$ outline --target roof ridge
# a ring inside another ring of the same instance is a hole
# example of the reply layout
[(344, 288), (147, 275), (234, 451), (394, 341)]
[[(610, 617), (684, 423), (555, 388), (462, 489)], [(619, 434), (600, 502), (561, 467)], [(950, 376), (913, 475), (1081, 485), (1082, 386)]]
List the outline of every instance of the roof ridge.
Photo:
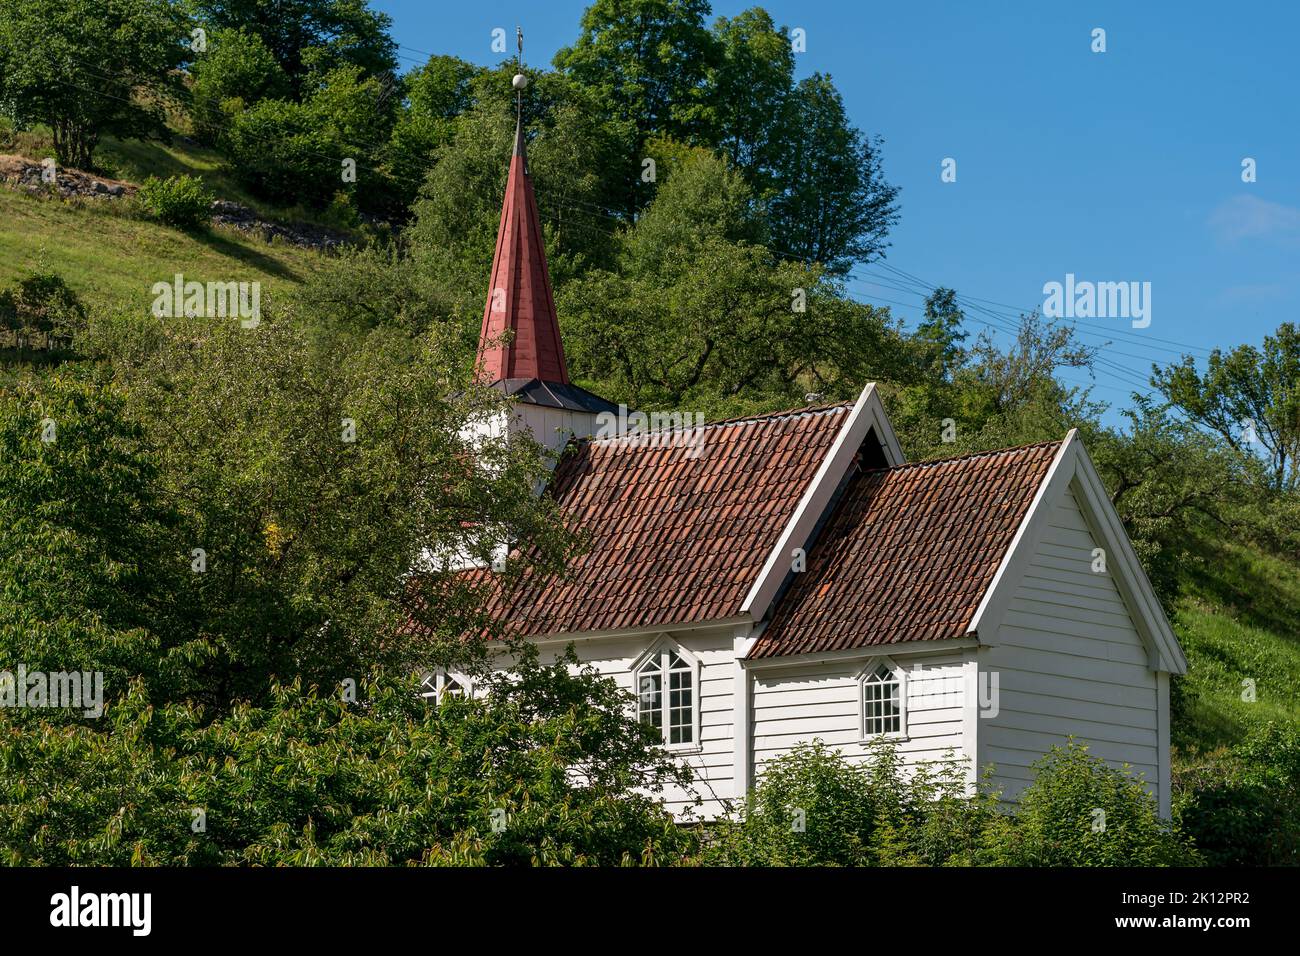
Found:
[[(854, 407), (855, 401), (847, 401), (818, 406), (809, 406), (706, 422), (702, 425), (679, 428), (673, 427), (645, 430), (603, 438), (587, 437), (575, 440), (590, 443), (614, 442), (640, 437), (676, 432), (692, 433), (709, 428), (760, 423), (766, 421), (789, 419), (818, 414), (827, 414)], [(655, 412), (642, 412), (648, 416), (656, 414), (671, 415), (683, 415), (692, 413), (661, 411)], [(629, 409), (629, 415), (634, 412)]]
[(862, 469), (866, 472), (893, 472), (910, 469), (938, 466), (954, 462), (987, 457), (1061, 445), (1066, 439), (1052, 440), (1021, 445), (967, 453), (962, 455), (904, 463), (900, 465), (883, 468)]

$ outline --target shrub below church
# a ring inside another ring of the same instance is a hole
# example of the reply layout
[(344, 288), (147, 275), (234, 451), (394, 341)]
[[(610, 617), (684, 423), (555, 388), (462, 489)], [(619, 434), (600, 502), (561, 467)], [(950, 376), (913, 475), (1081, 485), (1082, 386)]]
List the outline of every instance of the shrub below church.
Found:
[(1155, 801), (1138, 777), (1113, 767), (1088, 753), (1088, 747), (1071, 740), (1065, 747), (1055, 747), (1035, 764), (1036, 781), (1022, 793), (1016, 813), (1017, 824), (1012, 862), (1030, 866), (1180, 866), (1200, 862), (1180, 827), (1159, 818)]
[(714, 865), (865, 866), (976, 864), (988, 856), (983, 847), (986, 833), (1003, 823), (987, 798), (965, 798), (963, 768), (956, 761), (941, 761), (907, 773), (895, 748), (887, 743), (876, 747), (866, 764), (853, 764), (819, 742), (799, 747), (765, 766), (763, 779), (739, 814), (719, 824), (702, 858)]
[(871, 866), (1170, 866), (1197, 862), (1194, 850), (1176, 826), (1159, 819), (1154, 802), (1139, 780), (1088, 754), (1087, 748), (1074, 742), (1054, 749), (1038, 762), (1036, 782), (1024, 791), (1014, 814), (998, 808), (997, 795), (986, 788), (968, 797), (961, 763), (943, 760), (905, 771), (896, 749), (883, 743), (864, 764), (853, 764), (818, 743), (800, 747), (770, 764), (743, 811), (718, 825), (702, 859), (717, 865)]

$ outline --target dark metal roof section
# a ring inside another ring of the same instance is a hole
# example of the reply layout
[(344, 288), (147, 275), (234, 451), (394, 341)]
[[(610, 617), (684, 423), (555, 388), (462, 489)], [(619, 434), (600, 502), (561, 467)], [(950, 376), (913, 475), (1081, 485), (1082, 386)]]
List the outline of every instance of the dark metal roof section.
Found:
[(539, 406), (594, 413), (609, 412), (618, 414), (619, 406), (574, 384), (543, 381), (537, 378), (511, 378), (497, 381), (491, 386), (520, 401)]

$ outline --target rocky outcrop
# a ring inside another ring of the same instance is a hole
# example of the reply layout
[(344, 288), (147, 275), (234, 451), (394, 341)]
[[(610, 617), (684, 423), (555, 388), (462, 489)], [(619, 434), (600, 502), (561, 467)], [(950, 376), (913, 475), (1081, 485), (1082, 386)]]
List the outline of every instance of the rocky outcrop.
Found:
[[(64, 199), (115, 199), (133, 195), (139, 188), (135, 184), (94, 175), (75, 169), (55, 168), (54, 182), (45, 182), (45, 169), (39, 162), (17, 155), (0, 155), (0, 183), (33, 194), (56, 194)], [(259, 235), (267, 242), (277, 239), (295, 246), (322, 251), (334, 250), (353, 241), (346, 233), (308, 223), (281, 223), (261, 218), (252, 208), (227, 200), (214, 200), (211, 209), (211, 224), (237, 229), (251, 235)]]
[(56, 192), (63, 198), (116, 199), (135, 193), (137, 187), (129, 183), (84, 172), (80, 170), (58, 167), (54, 169), (53, 182), (46, 182), (46, 169), (38, 162), (17, 155), (0, 155), (0, 179), (7, 185), (31, 193)]
[(292, 245), (320, 250), (333, 250), (348, 244), (353, 240), (348, 235), (323, 227), (305, 223), (286, 224), (273, 222), (259, 217), (252, 209), (241, 204), (225, 200), (217, 200), (212, 203), (211, 223), (237, 229), (250, 234), (260, 234), (267, 242), (277, 238)]

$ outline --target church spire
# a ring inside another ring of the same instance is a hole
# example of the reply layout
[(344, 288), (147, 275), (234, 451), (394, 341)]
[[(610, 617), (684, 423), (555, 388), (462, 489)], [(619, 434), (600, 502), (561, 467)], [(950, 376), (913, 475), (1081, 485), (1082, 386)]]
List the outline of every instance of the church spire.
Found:
[[(570, 382), (561, 340), (533, 186), (528, 169), (522, 118), (522, 91), (528, 80), (520, 71), (512, 82), (519, 96), (516, 131), (479, 343), (478, 375), (487, 384), (505, 380), (533, 379), (567, 386)], [(522, 33), (518, 39), (522, 55)], [(506, 332), (510, 341), (501, 341)]]

